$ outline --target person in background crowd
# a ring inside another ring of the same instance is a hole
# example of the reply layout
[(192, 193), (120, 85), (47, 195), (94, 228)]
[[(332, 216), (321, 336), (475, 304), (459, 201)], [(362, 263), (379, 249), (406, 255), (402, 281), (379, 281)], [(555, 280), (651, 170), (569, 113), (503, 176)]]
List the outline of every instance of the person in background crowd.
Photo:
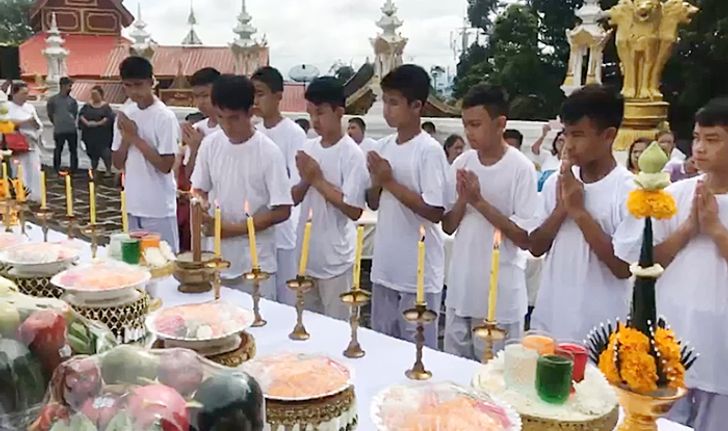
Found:
[(79, 114), (79, 122), (81, 133), (81, 137), (86, 147), (86, 151), (91, 163), (91, 167), (93, 171), (97, 170), (99, 165), (99, 161), (103, 160), (107, 175), (111, 175), (112, 165), (111, 147), (113, 136), (114, 113), (110, 106), (104, 99), (104, 90), (99, 86), (94, 86), (91, 91), (91, 100), (83, 106)]
[(448, 163), (452, 165), (455, 160), (464, 152), (465, 148), (465, 141), (461, 136), (456, 134), (451, 134), (445, 141), (444, 145), (444, 149)]
[[(562, 153), (565, 143), (565, 139), (563, 131), (559, 131), (556, 135), (553, 141), (550, 152), (552, 156), (556, 158), (556, 160), (560, 162)], [(541, 172), (539, 176), (537, 185), (539, 193), (541, 192), (546, 181), (546, 180), (558, 170), (558, 167), (554, 169), (543, 169), (543, 166)]]
[(49, 99), (46, 106), (48, 117), (53, 126), (53, 132), (55, 144), (53, 159), (53, 164), (54, 170), (58, 173), (61, 169), (61, 158), (65, 144), (68, 143), (70, 155), (70, 172), (73, 173), (78, 170), (78, 159), (77, 148), (78, 144), (77, 121), (78, 112), (79, 112), (77, 101), (70, 95), (73, 83), (69, 77), (64, 77), (59, 80), (60, 92)]
[(436, 139), (436, 136), (437, 132), (436, 127), (434, 123), (430, 121), (425, 121), (427, 122), (422, 123), (422, 130), (429, 134), (431, 136)]
[(687, 157), (684, 161), (676, 160), (674, 159), (668, 162), (663, 171), (670, 174), (671, 182), (675, 183), (675, 182), (694, 177), (700, 175), (700, 172), (693, 156), (692, 155), (692, 148), (688, 147)]
[(13, 84), (11, 90), (11, 100), (8, 104), (8, 119), (13, 122), (17, 130), (27, 142), (30, 151), (14, 153), (10, 165), (13, 173), (17, 176), (17, 163), (23, 166), (23, 177), (24, 184), (30, 191), (29, 199), (38, 202), (40, 198), (40, 180), (39, 169), (41, 165), (40, 156), (40, 150), (42, 143), (42, 123), (34, 106), (27, 102), (29, 93), (27, 84), (20, 82)]
[(560, 168), (560, 160), (557, 156), (559, 153), (558, 149), (555, 153), (555, 144), (557, 140), (553, 141), (551, 148), (543, 148), (544, 141), (550, 132), (552, 131), (556, 132), (558, 138), (558, 132), (562, 131), (563, 127), (559, 124), (551, 124), (556, 122), (550, 122), (543, 126), (541, 135), (534, 143), (531, 147), (531, 152), (536, 156), (541, 172), (556, 171)]
[(303, 118), (299, 118), (295, 120), (295, 123), (300, 126), (307, 135), (311, 127), (310, 122), (308, 119)]
[(632, 173), (637, 175), (640, 171), (638, 161), (641, 155), (647, 148), (652, 142), (650, 139), (642, 137), (636, 140), (631, 144), (628, 150), (627, 169)]
[(655, 139), (671, 160), (677, 160), (682, 161), (686, 158), (684, 153), (677, 148), (676, 143), (675, 134), (670, 131), (662, 131), (657, 133)]
[(376, 150), (377, 142), (373, 139), (366, 137), (366, 124), (361, 117), (354, 117), (348, 120), (348, 124), (347, 133), (359, 146), (362, 151), (365, 155), (370, 151)]
[(522, 146), (523, 140), (524, 139), (523, 134), (519, 131), (515, 129), (506, 129), (503, 134), (503, 138), (504, 138), (507, 144), (515, 148), (520, 151)]

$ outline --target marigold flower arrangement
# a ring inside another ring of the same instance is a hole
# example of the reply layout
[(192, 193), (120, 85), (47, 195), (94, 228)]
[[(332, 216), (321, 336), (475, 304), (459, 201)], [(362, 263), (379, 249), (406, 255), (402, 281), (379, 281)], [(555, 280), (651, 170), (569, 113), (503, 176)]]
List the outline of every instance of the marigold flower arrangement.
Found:
[(632, 273), (636, 276), (630, 318), (626, 323), (619, 322), (613, 327), (611, 323), (595, 328), (589, 336), (590, 356), (611, 384), (639, 394), (650, 395), (661, 389), (679, 389), (684, 387), (685, 372), (693, 365), (697, 357), (693, 350), (682, 344), (662, 318), (658, 319), (656, 311), (655, 285), (664, 268), (654, 262), (652, 219), (669, 219), (677, 213), (677, 208), (673, 197), (663, 189), (670, 183), (668, 174), (661, 172), (668, 159), (657, 143), (652, 143), (640, 157), (639, 164), (641, 171), (635, 178), (638, 188), (630, 193), (627, 203), (628, 210), (636, 218), (645, 220), (644, 234), (639, 262), (631, 266)]

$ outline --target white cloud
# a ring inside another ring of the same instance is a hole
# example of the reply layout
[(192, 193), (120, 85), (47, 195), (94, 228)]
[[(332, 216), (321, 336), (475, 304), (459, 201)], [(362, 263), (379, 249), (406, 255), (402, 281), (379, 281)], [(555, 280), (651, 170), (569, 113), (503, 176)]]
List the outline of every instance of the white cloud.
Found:
[[(374, 55), (369, 41), (379, 30), (374, 23), (382, 16), (380, 9), (385, 0), (247, 0), (247, 8), (253, 19), (252, 23), (258, 30), (258, 38), (266, 34), (270, 47), (271, 64), (286, 73), (294, 65), (305, 63), (315, 64), (324, 74), (337, 59), (358, 66)], [(427, 68), (433, 65), (441, 65), (454, 73), (455, 62), (450, 45), (451, 33), (461, 26), (467, 0), (396, 0), (398, 15), (405, 23), (400, 32), (410, 40), (405, 50), (405, 61), (417, 63)], [(140, 0), (144, 19), (153, 38), (161, 44), (178, 45), (189, 30), (186, 22), (189, 11), (189, 0)], [(234, 39), (233, 29), (241, 7), (241, 0), (193, 0), (198, 23), (196, 31), (206, 45), (226, 45)], [(125, 5), (136, 15), (137, 2), (126, 0)]]

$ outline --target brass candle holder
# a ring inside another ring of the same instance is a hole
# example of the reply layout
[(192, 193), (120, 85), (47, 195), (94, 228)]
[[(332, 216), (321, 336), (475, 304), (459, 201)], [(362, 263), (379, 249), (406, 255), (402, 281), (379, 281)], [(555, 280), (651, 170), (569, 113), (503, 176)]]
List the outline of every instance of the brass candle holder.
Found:
[(482, 363), (487, 363), (495, 357), (494, 350), (495, 342), (504, 340), (507, 334), (503, 329), (497, 327), (497, 322), (486, 318), (481, 325), (477, 326), (473, 330), (474, 335), (484, 340), (485, 346)]
[(269, 279), (271, 274), (263, 271), (258, 267), (254, 267), (251, 271), (243, 275), (244, 279), (253, 282), (253, 295), (252, 293), (253, 303), (254, 321), (251, 327), (262, 327), (266, 325), (267, 321), (263, 319), (260, 313), (259, 303), (261, 298), (260, 287), (260, 283)]
[(437, 320), (437, 313), (428, 309), (426, 304), (416, 304), (414, 308), (407, 310), (403, 313), (405, 320), (412, 323), (416, 323), (416, 334), (415, 338), (416, 348), (416, 358), (413, 367), (404, 373), (409, 379), (421, 381), (430, 379), (432, 375), (431, 371), (426, 370), (423, 361), (423, 351), (425, 339), (424, 330), (424, 325), (431, 324)]
[(214, 270), (212, 281), (212, 288), (214, 296), (214, 300), (217, 301), (221, 299), (221, 288), (222, 284), (220, 272), (231, 267), (231, 262), (226, 260), (221, 257), (216, 257), (208, 263), (208, 267)]
[(68, 213), (65, 217), (65, 222), (67, 234), (68, 239), (74, 239), (75, 237), (75, 230), (77, 219), (75, 215), (68, 215)]
[(370, 293), (359, 288), (355, 288), (350, 291), (340, 295), (340, 298), (343, 303), (350, 307), (350, 317), (349, 321), (351, 329), (351, 337), (350, 342), (343, 355), (348, 358), (361, 358), (365, 356), (366, 352), (362, 349), (358, 340), (358, 331), (360, 320), (360, 314), (361, 308), (371, 300), (371, 293)]
[(25, 217), (25, 213), (29, 208), (27, 202), (20, 202), (15, 204), (16, 205), (21, 234), (25, 236), (27, 235), (26, 228)]
[(306, 330), (303, 323), (304, 299), (304, 294), (308, 292), (313, 286), (313, 280), (307, 276), (298, 275), (295, 279), (289, 280), (287, 283), (288, 288), (296, 291), (296, 303), (297, 321), (293, 330), (289, 335), (290, 340), (303, 341), (310, 339), (310, 335)]
[(43, 235), (43, 241), (48, 243), (49, 222), (53, 217), (53, 212), (47, 208), (40, 208), (35, 214), (36, 219), (40, 220), (41, 224), (41, 228)]
[(82, 228), (82, 232), (87, 235), (91, 238), (90, 247), (91, 245), (91, 255), (92, 259), (96, 259), (99, 245), (98, 242), (99, 238), (105, 231), (104, 227), (96, 223), (90, 223)]

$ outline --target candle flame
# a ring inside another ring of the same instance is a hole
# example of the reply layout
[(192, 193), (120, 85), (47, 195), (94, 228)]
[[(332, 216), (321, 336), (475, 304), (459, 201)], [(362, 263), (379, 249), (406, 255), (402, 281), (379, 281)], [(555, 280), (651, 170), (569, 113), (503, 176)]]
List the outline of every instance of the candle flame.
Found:
[(312, 207), (309, 211), (308, 217), (307, 221), (310, 222), (312, 221), (313, 216), (313, 212)]
[(421, 241), (424, 242), (425, 238), (425, 233), (426, 233), (425, 229), (423, 225), (421, 225), (419, 230), (420, 234)]
[(90, 169), (88, 171), (89, 180), (92, 182), (94, 181), (94, 176), (93, 171), (94, 170)]
[(249, 217), (250, 213), (249, 202), (246, 200), (245, 199), (244, 206), (244, 210), (247, 216), (248, 215)]
[(65, 171), (60, 171), (59, 174), (60, 176), (65, 177), (69, 175), (69, 172)]
[(125, 188), (125, 173), (122, 173), (121, 176), (121, 187), (123, 191)]
[(493, 248), (495, 249), (500, 248), (502, 240), (502, 236), (501, 231), (496, 229), (494, 233), (493, 242)]
[(216, 208), (220, 208), (220, 205), (219, 200), (216, 199), (214, 202), (214, 204)]

